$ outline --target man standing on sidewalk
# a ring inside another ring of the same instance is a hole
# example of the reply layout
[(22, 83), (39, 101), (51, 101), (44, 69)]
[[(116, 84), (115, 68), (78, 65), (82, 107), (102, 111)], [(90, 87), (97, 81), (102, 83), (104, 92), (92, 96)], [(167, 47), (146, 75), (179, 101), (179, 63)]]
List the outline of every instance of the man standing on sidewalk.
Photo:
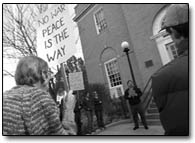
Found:
[(126, 89), (125, 93), (125, 97), (129, 102), (132, 112), (133, 116), (133, 120), (135, 125), (136, 126), (132, 129), (135, 130), (139, 128), (138, 117), (138, 113), (141, 117), (141, 119), (143, 124), (146, 130), (147, 129), (148, 129), (147, 123), (145, 117), (144, 111), (142, 106), (141, 103), (140, 97), (142, 96), (142, 93), (140, 89), (136, 87), (134, 87), (132, 82), (130, 79), (127, 83), (128, 87), (128, 89)]
[(189, 13), (189, 8), (187, 4), (175, 4), (170, 6), (167, 10), (166, 14), (162, 23), (162, 29), (165, 29), (166, 31), (171, 37), (176, 46), (179, 57), (175, 59), (163, 67), (155, 73), (152, 77), (152, 84), (153, 96), (159, 111), (160, 115), (160, 119), (163, 127), (165, 131), (165, 135), (185, 135), (185, 136), (189, 135), (189, 65), (188, 61), (189, 59), (188, 55), (189, 43), (189, 24), (188, 20), (189, 16), (188, 11)]
[(76, 95), (76, 102), (74, 110), (75, 116), (75, 120), (77, 127), (77, 135), (82, 135), (82, 126), (81, 115), (82, 105), (80, 100), (78, 96), (80, 95)]
[(99, 97), (96, 91), (94, 91), (93, 94), (94, 94), (94, 98), (93, 103), (94, 101), (94, 108), (97, 121), (98, 127), (101, 129), (105, 129), (103, 117), (103, 107), (102, 102)]
[(88, 134), (91, 134), (93, 131), (93, 108), (91, 99), (89, 93), (87, 93), (83, 101), (83, 108), (85, 111), (86, 117), (87, 115), (88, 123)]

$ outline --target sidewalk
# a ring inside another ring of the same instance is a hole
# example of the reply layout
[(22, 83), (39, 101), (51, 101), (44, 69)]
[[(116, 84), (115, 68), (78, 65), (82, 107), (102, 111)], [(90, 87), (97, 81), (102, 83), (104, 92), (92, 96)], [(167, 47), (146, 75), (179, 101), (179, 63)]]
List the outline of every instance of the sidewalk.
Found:
[(123, 120), (113, 123), (110, 124), (106, 126), (106, 129), (101, 131), (99, 130), (98, 130), (93, 134), (91, 135), (162, 135), (164, 134), (164, 130), (163, 130), (162, 126), (157, 125), (153, 125), (149, 126), (149, 129), (147, 130), (141, 125), (140, 124), (140, 128), (136, 130), (133, 130), (134, 124), (129, 122), (129, 120)]

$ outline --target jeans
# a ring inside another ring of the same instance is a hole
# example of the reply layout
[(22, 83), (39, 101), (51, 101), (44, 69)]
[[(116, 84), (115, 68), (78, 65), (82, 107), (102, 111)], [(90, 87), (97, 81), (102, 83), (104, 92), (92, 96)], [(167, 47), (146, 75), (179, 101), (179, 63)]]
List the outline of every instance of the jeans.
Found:
[(137, 104), (135, 105), (131, 105), (132, 115), (133, 113), (133, 118), (135, 126), (135, 127), (139, 127), (138, 118), (138, 113), (140, 115), (142, 123), (143, 123), (144, 127), (147, 127), (147, 123), (145, 118), (145, 114), (143, 108), (141, 104)]

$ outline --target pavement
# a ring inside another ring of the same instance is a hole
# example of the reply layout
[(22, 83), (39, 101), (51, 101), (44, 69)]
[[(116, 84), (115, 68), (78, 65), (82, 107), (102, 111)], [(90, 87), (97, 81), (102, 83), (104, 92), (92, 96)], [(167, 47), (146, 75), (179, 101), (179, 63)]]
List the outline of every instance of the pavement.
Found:
[(164, 131), (161, 125), (152, 125), (148, 126), (149, 128), (147, 131), (141, 124), (140, 126), (137, 130), (133, 130), (134, 124), (128, 120), (123, 120), (107, 125), (105, 130), (96, 130), (96, 132), (91, 135), (164, 135)]

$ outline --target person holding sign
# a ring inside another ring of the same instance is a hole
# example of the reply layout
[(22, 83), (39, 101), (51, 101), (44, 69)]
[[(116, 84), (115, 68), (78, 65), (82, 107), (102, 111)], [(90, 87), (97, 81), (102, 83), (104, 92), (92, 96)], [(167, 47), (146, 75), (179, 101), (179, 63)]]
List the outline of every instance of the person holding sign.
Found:
[(3, 94), (3, 135), (75, 135), (76, 133), (72, 131), (72, 127), (67, 128), (67, 124), (62, 124), (59, 117), (59, 110), (55, 102), (49, 94), (48, 91), (48, 83), (50, 79), (50, 75), (48, 65), (44, 60), (38, 57), (34, 56), (28, 56), (21, 59), (18, 64), (15, 74), (16, 87), (15, 87), (8, 91)]
[(133, 120), (135, 125), (136, 126), (132, 129), (135, 130), (139, 128), (138, 119), (138, 113), (141, 117), (141, 119), (143, 124), (146, 130), (147, 129), (148, 129), (147, 123), (145, 118), (144, 111), (142, 107), (140, 98), (142, 95), (142, 93), (140, 89), (136, 87), (135, 88), (131, 80), (130, 79), (127, 83), (128, 87), (128, 89), (126, 89), (125, 93), (125, 97), (129, 102), (132, 112), (133, 116)]

